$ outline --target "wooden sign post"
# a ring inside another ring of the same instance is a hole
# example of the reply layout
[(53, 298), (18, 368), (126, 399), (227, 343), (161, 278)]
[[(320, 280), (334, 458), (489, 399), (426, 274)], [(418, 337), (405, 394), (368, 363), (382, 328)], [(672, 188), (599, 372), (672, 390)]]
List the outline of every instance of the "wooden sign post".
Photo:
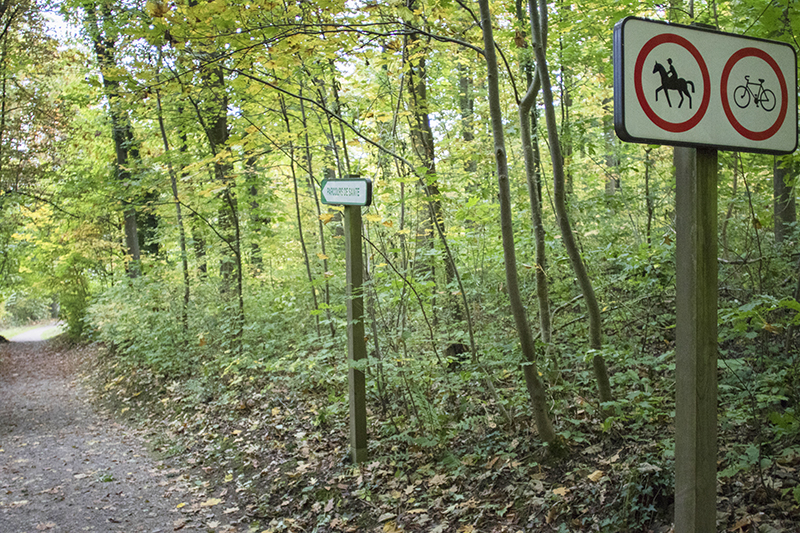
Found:
[(358, 367), (367, 357), (364, 322), (363, 289), (362, 220), (360, 207), (370, 205), (372, 198), (372, 182), (368, 179), (354, 177), (340, 180), (322, 180), (321, 201), (327, 205), (344, 205), (344, 220), (346, 260), (347, 336), (350, 427), (350, 444), (352, 461), (357, 464), (367, 460), (367, 451), (366, 380), (364, 372)]
[(348, 369), (350, 426), (350, 443), (353, 462), (357, 464), (367, 460), (367, 429), (365, 376), (363, 370), (354, 367), (357, 363), (366, 361), (367, 354), (365, 338), (363, 296), (363, 271), (361, 206), (345, 206), (344, 222), (345, 230), (347, 300)]
[(717, 150), (711, 149), (676, 148), (674, 157), (676, 170), (676, 268), (677, 272), (676, 349), (675, 489), (675, 533), (716, 532), (717, 402), (717, 300), (718, 296), (717, 237)]
[(676, 259), (677, 281), (676, 326), (675, 512), (674, 533), (710, 533), (716, 531), (717, 399), (717, 313), (718, 291), (717, 238), (717, 149), (777, 154), (792, 153), (797, 147), (797, 97), (796, 54), (791, 45), (718, 32), (706, 28), (690, 27), (629, 17), (618, 22), (614, 30), (614, 119), (616, 134), (624, 141), (677, 146), (674, 157), (676, 172)]

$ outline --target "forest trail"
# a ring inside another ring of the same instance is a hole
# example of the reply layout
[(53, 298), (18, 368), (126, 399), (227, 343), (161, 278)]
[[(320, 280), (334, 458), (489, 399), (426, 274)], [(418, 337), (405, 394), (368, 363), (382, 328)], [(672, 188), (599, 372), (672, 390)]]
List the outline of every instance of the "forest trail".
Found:
[(185, 529), (205, 528), (211, 523), (217, 531), (241, 531), (235, 524), (235, 516), (202, 504), (205, 494), (197, 494), (203, 483), (193, 483), (181, 471), (150, 457), (141, 440), (133, 432), (93, 409), (85, 398), (85, 392), (77, 381), (77, 369), (84, 358), (92, 356), (89, 348), (61, 348), (57, 342), (13, 342), (0, 345), (0, 532), (5, 533), (64, 532), (87, 531), (162, 532)]

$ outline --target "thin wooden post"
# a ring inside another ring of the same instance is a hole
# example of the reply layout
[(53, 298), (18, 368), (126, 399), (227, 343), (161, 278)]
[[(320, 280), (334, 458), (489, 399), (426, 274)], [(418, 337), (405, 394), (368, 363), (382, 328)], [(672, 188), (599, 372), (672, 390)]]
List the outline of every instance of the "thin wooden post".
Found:
[(710, 533), (716, 531), (717, 393), (717, 300), (718, 296), (717, 233), (717, 150), (709, 149), (675, 148), (676, 179), (676, 224), (677, 228), (676, 257), (677, 276), (676, 331), (675, 514), (675, 533)]
[(365, 361), (367, 356), (364, 324), (363, 281), (362, 228), (361, 206), (349, 206), (344, 207), (345, 242), (346, 254), (347, 315), (349, 404), (350, 408), (350, 435), (351, 457), (356, 465), (367, 460), (367, 429), (365, 376), (363, 371), (354, 367), (357, 363)]

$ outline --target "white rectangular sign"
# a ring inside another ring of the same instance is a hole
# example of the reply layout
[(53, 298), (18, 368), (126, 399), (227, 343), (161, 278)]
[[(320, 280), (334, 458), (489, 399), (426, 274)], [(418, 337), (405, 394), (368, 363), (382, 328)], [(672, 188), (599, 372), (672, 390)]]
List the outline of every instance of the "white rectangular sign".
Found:
[(798, 145), (797, 64), (795, 49), (784, 43), (744, 37), (712, 30), (629, 17), (617, 23), (614, 29), (614, 120), (616, 133), (623, 141), (714, 148), (738, 151), (784, 154), (793, 152)]
[(370, 179), (366, 178), (346, 178), (344, 179), (323, 180), (321, 186), (321, 200), (323, 204), (333, 205), (370, 206), (372, 199), (372, 183)]

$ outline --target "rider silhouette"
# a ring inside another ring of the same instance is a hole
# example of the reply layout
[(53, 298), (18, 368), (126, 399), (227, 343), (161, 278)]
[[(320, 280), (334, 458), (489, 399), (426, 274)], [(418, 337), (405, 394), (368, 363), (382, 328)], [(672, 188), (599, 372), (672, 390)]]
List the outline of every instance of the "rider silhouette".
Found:
[(673, 64), (672, 58), (668, 58), (669, 69), (667, 74), (670, 81), (677, 79), (678, 77), (676, 70)]

